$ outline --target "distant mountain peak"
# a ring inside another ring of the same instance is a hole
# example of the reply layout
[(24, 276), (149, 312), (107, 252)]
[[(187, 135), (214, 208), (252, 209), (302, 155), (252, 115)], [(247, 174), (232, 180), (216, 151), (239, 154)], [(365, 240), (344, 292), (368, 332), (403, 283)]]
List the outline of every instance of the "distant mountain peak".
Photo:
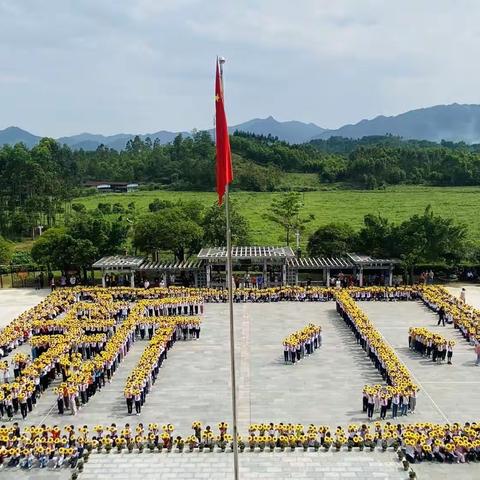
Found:
[[(349, 138), (390, 134), (408, 139), (428, 140), (438, 142), (442, 140), (471, 143), (480, 143), (480, 105), (453, 103), (449, 105), (438, 105), (411, 110), (400, 114), (391, 116), (379, 115), (372, 119), (363, 119), (356, 123), (345, 125), (337, 129), (326, 130), (311, 122), (307, 123), (294, 120), (281, 122), (270, 115), (265, 118), (257, 118), (229, 127), (231, 133), (237, 130), (260, 135), (271, 135), (289, 143), (303, 143), (315, 139), (327, 139), (333, 136), (339, 136)], [(124, 149), (128, 141), (134, 138), (136, 134), (121, 133), (109, 136), (85, 132), (75, 135), (62, 137), (56, 140), (75, 149), (95, 150), (101, 144), (117, 150)], [(14, 145), (21, 142), (30, 148), (37, 144), (41, 138), (17, 126), (10, 126), (0, 131), (0, 146), (4, 144)], [(177, 135), (190, 136), (189, 132), (175, 132), (161, 130), (157, 132), (137, 135), (143, 140), (148, 137), (153, 141), (164, 143), (172, 142)]]
[(380, 115), (370, 120), (364, 119), (355, 124), (349, 124), (334, 130), (327, 130), (314, 137), (318, 139), (327, 139), (331, 137), (342, 137), (355, 139), (370, 136), (390, 134), (408, 139), (429, 140), (437, 143), (442, 140), (458, 142), (463, 141), (467, 143), (480, 143), (480, 105), (472, 104), (462, 104), (454, 103), (449, 105), (438, 105), (411, 110), (397, 115), (389, 116)]

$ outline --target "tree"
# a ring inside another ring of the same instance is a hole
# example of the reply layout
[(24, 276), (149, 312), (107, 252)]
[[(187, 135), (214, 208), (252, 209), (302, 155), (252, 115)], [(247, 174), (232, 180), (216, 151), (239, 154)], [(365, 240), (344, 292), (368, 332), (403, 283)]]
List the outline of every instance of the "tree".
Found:
[(128, 233), (128, 225), (119, 219), (110, 218), (96, 211), (90, 212), (73, 214), (66, 219), (67, 233), (77, 240), (89, 240), (96, 248), (99, 255), (110, 255), (122, 252)]
[(70, 256), (71, 252), (71, 247), (75, 240), (71, 236), (67, 234), (65, 228), (50, 228), (41, 236), (35, 241), (32, 247), (32, 258), (39, 264), (46, 265), (49, 271), (59, 268), (64, 272), (69, 268), (71, 260)]
[(307, 248), (309, 255), (314, 256), (333, 256), (344, 255), (352, 250), (352, 247), (354, 243), (355, 232), (351, 226), (345, 223), (330, 223), (317, 229), (309, 238)]
[(170, 208), (174, 206), (174, 203), (170, 201), (157, 198), (152, 202), (148, 205), (148, 207), (150, 212), (156, 212), (162, 210), (166, 208)]
[(155, 257), (162, 250), (169, 250), (173, 252), (175, 256), (179, 261), (183, 261), (186, 257), (199, 250), (203, 236), (203, 229), (196, 223), (186, 216), (185, 212), (178, 206), (172, 208), (149, 214), (143, 216), (138, 219), (134, 226), (133, 237), (133, 245), (137, 248)]
[(100, 202), (97, 207), (98, 211), (104, 214), (111, 214), (112, 212), (112, 205), (109, 203), (104, 203)]
[(288, 192), (288, 193), (278, 196), (273, 200), (269, 211), (265, 216), (265, 218), (281, 226), (285, 232), (285, 241), (288, 246), (290, 242), (291, 235), (295, 230), (303, 231), (307, 223), (314, 219), (314, 215), (311, 214), (309, 217), (301, 217), (300, 213), (303, 206), (303, 202), (299, 193), (295, 192)]
[(98, 251), (91, 241), (86, 239), (75, 239), (69, 234), (65, 228), (51, 228), (35, 241), (32, 248), (32, 258), (39, 264), (46, 265), (48, 270), (60, 269), (63, 272), (73, 269), (81, 270), (85, 279), (87, 275), (87, 269), (94, 262), (98, 255)]
[(72, 203), (71, 207), (72, 211), (80, 213), (82, 213), (86, 212), (86, 207), (84, 204)]
[(71, 244), (69, 253), (71, 260), (70, 260), (73, 265), (77, 266), (79, 270), (83, 273), (84, 280), (87, 280), (87, 271), (89, 267), (93, 264), (98, 257), (98, 250), (89, 239), (75, 239), (73, 243)]
[(395, 238), (393, 234), (393, 226), (389, 221), (389, 220), (379, 215), (367, 214), (364, 218), (364, 225), (358, 233), (357, 237), (355, 250), (366, 253), (370, 255), (382, 258), (390, 256), (393, 254), (393, 243), (395, 242)]
[(125, 212), (125, 208), (121, 203), (117, 202), (112, 205), (112, 213), (116, 214), (120, 214)]
[(434, 215), (429, 204), (422, 215), (414, 215), (393, 229), (393, 235), (395, 239), (393, 250), (401, 259), (406, 269), (410, 269), (413, 278), (413, 267), (419, 263), (440, 263), (455, 264), (465, 256), (467, 230), (465, 225), (456, 225), (452, 219)]
[[(202, 223), (204, 233), (204, 246), (226, 246), (226, 228), (225, 205), (223, 204), (220, 208), (216, 202), (207, 210)], [(233, 202), (230, 202), (230, 224), (232, 243), (235, 245), (249, 245), (249, 239), (250, 231), (248, 222), (246, 218), (239, 214), (235, 207)]]
[(5, 239), (1, 236), (0, 237), (0, 265), (7, 264), (12, 260), (13, 254), (13, 243)]

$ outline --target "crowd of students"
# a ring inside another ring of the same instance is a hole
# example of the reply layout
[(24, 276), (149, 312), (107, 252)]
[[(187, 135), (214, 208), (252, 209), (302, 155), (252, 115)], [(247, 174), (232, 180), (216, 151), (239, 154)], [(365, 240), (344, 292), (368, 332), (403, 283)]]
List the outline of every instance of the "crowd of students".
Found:
[[(200, 326), (201, 322), (200, 318), (191, 316), (168, 316), (166, 317), (158, 317), (161, 319), (158, 324), (158, 328), (153, 335), (149, 336), (150, 340), (148, 347), (145, 349), (139, 361), (127, 379), (124, 391), (128, 413), (132, 415), (135, 406), (135, 413), (139, 416), (142, 407), (151, 388), (155, 382), (163, 362), (167, 357), (167, 352), (177, 340), (197, 340), (200, 336)], [(143, 322), (148, 319), (145, 318), (139, 322)], [(146, 324), (142, 323), (139, 325), (143, 326)]]
[[(227, 445), (231, 447), (233, 438), (228, 432), (229, 426), (225, 421), (218, 424), (218, 432), (208, 425), (204, 429), (200, 421), (192, 422), (193, 434), (185, 437), (175, 434), (175, 427), (171, 424), (160, 425), (156, 423), (118, 426), (114, 423), (107, 426), (97, 425), (92, 428), (86, 425), (78, 427), (71, 425), (64, 427), (43, 425), (20, 428), (18, 424), (0, 425), (0, 467), (19, 467), (25, 469), (36, 467), (54, 469), (67, 466), (73, 468), (93, 450), (101, 451), (115, 448), (142, 451), (146, 447), (151, 449), (182, 450), (187, 444), (190, 449), (197, 449), (220, 447), (223, 451)], [(401, 424), (375, 422), (370, 425), (351, 424), (345, 427), (339, 426), (333, 429), (326, 425), (279, 423), (250, 424), (247, 437), (238, 436), (237, 441), (242, 450), (247, 444), (251, 450), (268, 446), (272, 449), (290, 447), (316, 448), (362, 448), (401, 449), (409, 463), (432, 461), (451, 463), (464, 463), (480, 461), (480, 424), (473, 422), (446, 424), (425, 423)]]
[[(396, 399), (405, 399), (405, 405), (410, 398), (415, 398), (415, 406), (418, 388), (406, 366), (400, 361), (395, 352), (384, 340), (382, 336), (367, 317), (365, 313), (361, 311), (352, 297), (347, 291), (341, 291), (336, 296), (336, 306), (338, 312), (355, 335), (357, 342), (367, 354), (390, 388), (385, 390), (380, 386), (366, 386), (363, 391), (363, 409), (367, 412), (368, 418), (372, 420), (376, 402), (381, 406), (381, 418), (385, 418), (387, 409), (392, 408), (392, 416), (394, 412), (393, 406)], [(407, 415), (409, 409), (399, 411)]]
[(284, 356), (284, 362), (294, 364), (306, 356), (313, 354), (315, 350), (319, 348), (322, 342), (321, 331), (321, 327), (310, 323), (305, 327), (291, 334), (283, 340)]
[[(68, 411), (73, 414), (110, 380), (137, 337), (153, 339), (157, 331), (171, 318), (178, 319), (173, 327), (179, 339), (199, 338), (200, 332), (200, 323), (198, 318), (190, 316), (195, 312), (203, 312), (202, 298), (180, 294), (174, 289), (175, 297), (147, 298), (143, 299), (131, 292), (127, 294), (140, 299), (134, 305), (125, 299), (125, 291), (121, 292), (122, 299), (103, 289), (94, 288), (90, 289), (78, 288), (59, 290), (54, 292), (36, 307), (21, 315), (0, 332), (0, 344), (4, 347), (1, 352), (8, 355), (18, 346), (28, 340), (31, 345), (31, 356), (16, 353), (10, 361), (4, 359), (0, 364), (0, 370), (3, 381), (0, 385), (0, 417), (11, 419), (20, 412), (24, 420), (34, 409), (40, 396), (58, 376), (62, 376), (63, 382), (56, 388), (58, 412), (62, 414)], [(12, 382), (9, 374), (12, 366), (15, 377)], [(161, 316), (165, 313), (173, 316)]]
[(476, 345), (480, 343), (480, 310), (475, 308), (468, 304), (461, 298), (457, 298), (449, 294), (447, 290), (441, 286), (431, 286), (422, 290), (421, 298), (426, 306), (454, 325), (454, 328), (458, 329), (466, 340), (472, 345)]
[(356, 301), (405, 301), (416, 300), (420, 294), (420, 290), (414, 286), (406, 286), (402, 287), (369, 287), (365, 288), (361, 287), (352, 287), (347, 290)]
[(411, 327), (409, 330), (409, 335), (408, 340), (410, 349), (419, 352), (422, 356), (430, 358), (431, 357), (433, 362), (443, 363), (447, 359), (448, 364), (452, 364), (453, 348), (455, 344), (455, 341), (446, 339), (441, 335), (434, 333), (423, 327)]

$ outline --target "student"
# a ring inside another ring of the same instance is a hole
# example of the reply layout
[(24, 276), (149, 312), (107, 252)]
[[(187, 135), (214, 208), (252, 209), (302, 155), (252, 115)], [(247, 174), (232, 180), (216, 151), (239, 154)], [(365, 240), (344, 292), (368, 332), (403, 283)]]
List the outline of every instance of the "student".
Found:
[(381, 419), (385, 419), (386, 417), (387, 408), (388, 404), (388, 400), (386, 396), (384, 395), (383, 394), (380, 400), (380, 417)]
[(392, 405), (392, 418), (397, 418), (398, 413), (398, 409), (400, 401), (400, 397), (398, 393), (395, 393), (392, 398), (391, 407)]
[(129, 391), (128, 390), (125, 394), (126, 402), (127, 406), (127, 410), (128, 414), (132, 414), (133, 408), (133, 396), (131, 392)]
[(479, 366), (480, 364), (480, 342), (478, 341), (476, 341), (475, 350), (475, 354), (476, 352), (477, 358), (475, 364), (475, 365)]
[(408, 411), (409, 402), (409, 398), (404, 392), (401, 396), (400, 411), (400, 416), (406, 416)]
[(374, 400), (374, 394), (373, 396), (370, 392), (367, 396), (367, 415), (370, 420), (372, 420), (375, 405)]
[(441, 322), (443, 327), (444, 325), (445, 327), (445, 310), (442, 306), (438, 311), (439, 320), (438, 321), (437, 326), (439, 326)]
[(415, 390), (411, 390), (410, 392), (409, 399), (409, 406), (411, 413), (414, 413), (415, 411), (417, 399)]
[(141, 396), (140, 391), (137, 391), (134, 396), (134, 400), (136, 413), (137, 416), (140, 415), (141, 411)]

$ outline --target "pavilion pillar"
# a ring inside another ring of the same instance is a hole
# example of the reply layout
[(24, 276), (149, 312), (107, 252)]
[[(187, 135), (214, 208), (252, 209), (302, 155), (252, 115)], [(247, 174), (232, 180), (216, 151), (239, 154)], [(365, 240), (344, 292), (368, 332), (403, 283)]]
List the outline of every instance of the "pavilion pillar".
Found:
[(391, 287), (393, 284), (393, 267), (391, 264), (389, 271), (389, 286)]
[(299, 282), (299, 273), (298, 269), (299, 268), (295, 269), (295, 285), (298, 286)]
[(135, 271), (131, 271), (130, 274), (130, 287), (133, 288), (135, 287)]
[(106, 272), (102, 270), (102, 287), (105, 288), (106, 286), (105, 273)]
[(263, 268), (263, 283), (264, 287), (267, 287), (268, 280), (267, 275), (267, 261), (268, 260), (264, 259)]
[(206, 283), (207, 288), (210, 288), (211, 278), (211, 268), (210, 264), (207, 264), (206, 267)]
[(286, 268), (286, 264), (283, 264), (282, 267), (282, 285), (286, 285), (287, 281)]
[(330, 287), (330, 270), (331, 269), (328, 268), (324, 269), (325, 274), (326, 284), (327, 288)]
[(363, 267), (360, 267), (359, 272), (359, 286), (362, 287), (363, 287)]

